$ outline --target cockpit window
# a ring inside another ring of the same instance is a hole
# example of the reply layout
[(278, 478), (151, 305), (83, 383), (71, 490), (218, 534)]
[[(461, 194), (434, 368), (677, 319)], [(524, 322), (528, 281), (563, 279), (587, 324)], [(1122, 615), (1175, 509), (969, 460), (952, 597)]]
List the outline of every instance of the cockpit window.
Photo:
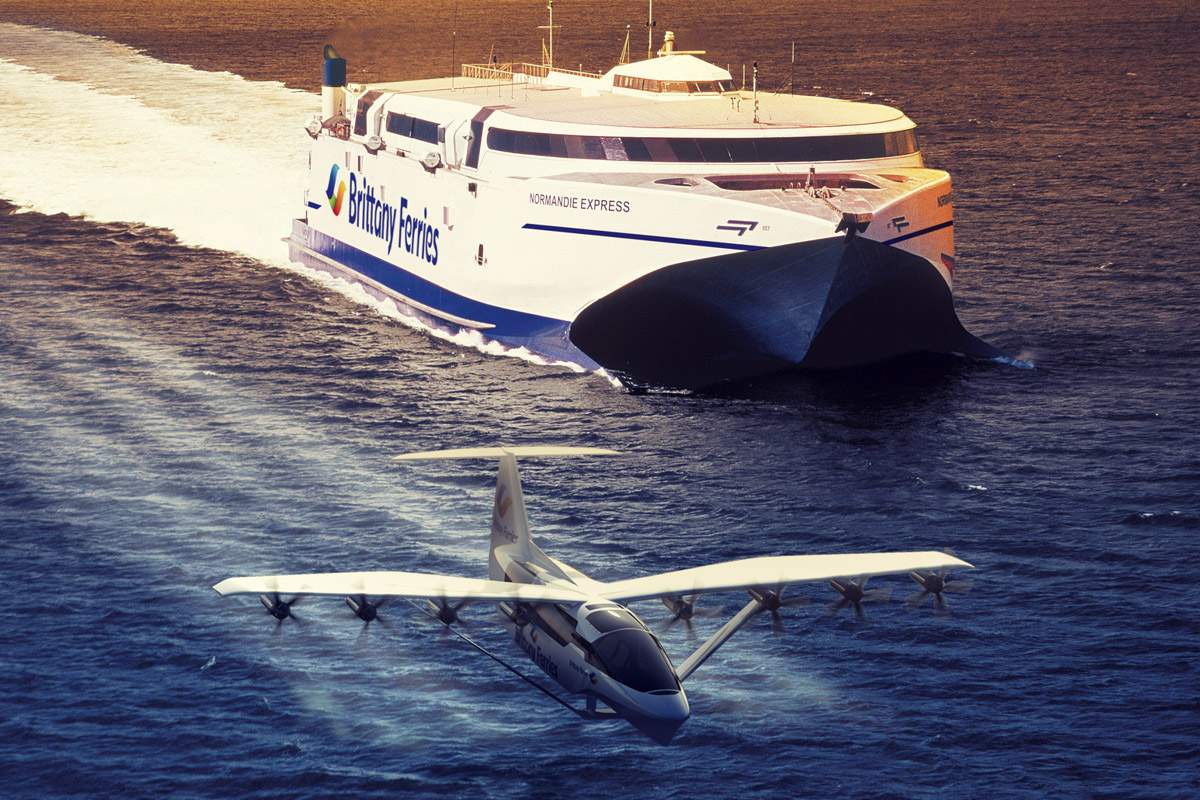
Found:
[(641, 630), (641, 626), (633, 615), (625, 609), (615, 604), (613, 608), (603, 608), (592, 611), (587, 617), (587, 621), (602, 634), (621, 629), (630, 628), (637, 628)]
[(594, 652), (608, 674), (621, 683), (639, 692), (648, 692), (679, 689), (676, 676), (665, 654), (650, 634), (642, 628), (615, 631), (601, 637), (593, 643)]

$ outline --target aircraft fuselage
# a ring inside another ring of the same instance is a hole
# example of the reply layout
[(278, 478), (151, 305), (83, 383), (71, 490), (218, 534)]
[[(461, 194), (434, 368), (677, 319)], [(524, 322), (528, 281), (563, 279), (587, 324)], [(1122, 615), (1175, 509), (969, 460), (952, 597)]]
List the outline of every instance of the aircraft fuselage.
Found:
[[(517, 646), (535, 665), (569, 692), (587, 695), (591, 709), (597, 699), (655, 739), (667, 742), (690, 715), (688, 700), (664, 649), (638, 616), (622, 604), (597, 596), (583, 599), (577, 605), (506, 602), (499, 604), (504, 624)], [(506, 580), (523, 583), (556, 583), (555, 578), (546, 578), (544, 569), (514, 561), (503, 564)]]

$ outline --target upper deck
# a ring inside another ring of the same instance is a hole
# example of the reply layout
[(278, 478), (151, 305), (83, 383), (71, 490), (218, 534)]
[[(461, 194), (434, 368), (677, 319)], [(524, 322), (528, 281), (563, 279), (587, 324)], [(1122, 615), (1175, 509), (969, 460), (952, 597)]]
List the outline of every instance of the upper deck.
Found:
[(602, 74), (538, 64), (465, 64), (460, 77), (422, 80), (351, 87), (358, 94), (369, 91), (421, 96), (474, 108), (492, 107), (515, 130), (555, 133), (588, 133), (579, 129), (594, 126), (624, 130), (633, 135), (645, 135), (649, 129), (657, 131), (752, 131), (760, 137), (786, 131), (795, 135), (820, 129), (822, 133), (889, 133), (914, 127), (900, 110), (877, 104), (733, 88), (735, 84), (729, 71), (695, 56), (703, 51), (683, 52), (674, 50), (674, 34), (668, 31), (658, 57), (616, 66)]
[(912, 128), (912, 122), (900, 111), (889, 106), (822, 97), (758, 92), (757, 122), (754, 94), (746, 89), (715, 94), (692, 94), (678, 100), (665, 101), (654, 96), (556, 83), (556, 73), (551, 71), (545, 79), (534, 81), (458, 77), (375, 84), (362, 87), (362, 91), (373, 90), (401, 94), (417, 94), (476, 108), (494, 106), (506, 116), (548, 125), (521, 125), (523, 129), (552, 131), (560, 125), (635, 129), (754, 130), (769, 136), (771, 131), (827, 129), (830, 134), (838, 131), (887, 132)]
[(686, 164), (845, 164), (887, 166), (921, 166), (914, 123), (896, 108), (878, 104), (734, 88), (729, 71), (666, 46), (657, 58), (619, 65), (602, 74), (557, 68), (544, 64), (464, 64), (462, 76), (384, 83), (343, 85), (325, 89), (330, 102), (322, 126), (344, 111), (351, 123), (342, 127), (342, 137), (362, 142), (372, 153), (382, 149), (419, 153), (424, 159), (436, 145), (441, 163), (477, 169), (482, 158), (499, 174), (526, 175), (561, 173), (565, 160), (587, 159), (599, 172), (620, 169), (623, 162), (639, 162), (649, 171), (670, 171)]

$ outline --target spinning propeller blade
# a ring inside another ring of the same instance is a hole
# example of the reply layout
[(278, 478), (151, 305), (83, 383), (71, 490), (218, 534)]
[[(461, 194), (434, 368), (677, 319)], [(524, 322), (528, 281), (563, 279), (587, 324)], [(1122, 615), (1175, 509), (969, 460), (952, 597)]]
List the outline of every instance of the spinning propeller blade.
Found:
[(369, 623), (375, 620), (379, 619), (378, 610), (386, 604), (388, 598), (383, 598), (372, 604), (364, 593), (359, 595), (347, 597), (345, 601), (347, 605), (355, 614), (360, 619), (365, 623)]
[(673, 627), (682, 620), (690, 637), (695, 635), (692, 621), (696, 616), (711, 617), (718, 613), (713, 610), (707, 610), (697, 609), (696, 603), (699, 598), (699, 594), (694, 594), (688, 597), (666, 596), (661, 598), (662, 603), (669, 610), (670, 615), (666, 621), (658, 627), (659, 632), (663, 632)]
[(944, 611), (948, 609), (948, 604), (943, 594), (950, 593), (967, 593), (971, 587), (971, 581), (951, 578), (948, 569), (944, 568), (934, 572), (916, 572), (910, 573), (910, 577), (921, 587), (921, 591), (909, 597), (907, 603), (912, 608), (917, 608), (923, 605), (931, 597), (935, 597), (937, 609)]
[(831, 605), (827, 615), (832, 616), (847, 607), (852, 607), (857, 618), (864, 621), (866, 617), (862, 603), (867, 602), (886, 602), (891, 597), (891, 588), (866, 589), (869, 579), (869, 575), (857, 581), (850, 579), (835, 579), (830, 581), (830, 585), (841, 595), (841, 599)]
[(784, 599), (783, 595), (784, 589), (781, 587), (773, 590), (761, 589), (750, 589), (749, 594), (761, 604), (763, 611), (770, 611), (772, 630), (777, 635), (785, 632), (782, 615), (778, 611), (782, 608), (808, 604), (809, 598), (802, 596), (796, 596)]
[(428, 600), (427, 603), (436, 618), (446, 626), (457, 623), (462, 624), (463, 620), (459, 616), (459, 611), (469, 602), (465, 598), (460, 600), (457, 604), (451, 605), (447, 598), (443, 596), (433, 600)]
[(259, 596), (260, 601), (269, 614), (280, 623), (289, 617), (299, 622), (299, 618), (292, 613), (292, 607), (300, 601), (301, 597), (295, 596), (285, 602), (277, 591), (269, 594), (263, 594)]

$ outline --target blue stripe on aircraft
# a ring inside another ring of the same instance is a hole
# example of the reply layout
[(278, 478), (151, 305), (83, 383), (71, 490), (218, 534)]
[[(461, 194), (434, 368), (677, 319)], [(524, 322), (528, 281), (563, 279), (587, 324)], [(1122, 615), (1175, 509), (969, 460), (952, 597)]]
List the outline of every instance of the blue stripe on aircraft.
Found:
[(322, 208), (322, 205), (311, 201), (307, 201), (307, 206), (312, 209), (319, 210)]

